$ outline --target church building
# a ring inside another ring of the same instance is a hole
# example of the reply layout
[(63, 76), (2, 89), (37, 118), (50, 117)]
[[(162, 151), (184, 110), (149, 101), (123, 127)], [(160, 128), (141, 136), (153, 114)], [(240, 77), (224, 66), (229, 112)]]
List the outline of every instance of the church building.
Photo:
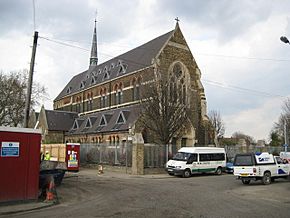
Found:
[(95, 23), (89, 65), (88, 69), (74, 76), (54, 100), (54, 110), (78, 114), (72, 122), (72, 126), (65, 134), (65, 142), (96, 143), (120, 143), (128, 139), (138, 133), (143, 134), (144, 143), (150, 143), (150, 137), (144, 135), (144, 127), (136, 125), (141, 114), (141, 106), (142, 91), (145, 86), (156, 79), (161, 74), (176, 83), (182, 91), (184, 96), (191, 96), (186, 102), (192, 114), (189, 126), (183, 136), (175, 139), (172, 142), (176, 147), (213, 144), (214, 135), (207, 116), (207, 106), (205, 94), (203, 86), (201, 82), (201, 73), (180, 28), (178, 20), (174, 29), (140, 46), (100, 64), (98, 63), (97, 32)]

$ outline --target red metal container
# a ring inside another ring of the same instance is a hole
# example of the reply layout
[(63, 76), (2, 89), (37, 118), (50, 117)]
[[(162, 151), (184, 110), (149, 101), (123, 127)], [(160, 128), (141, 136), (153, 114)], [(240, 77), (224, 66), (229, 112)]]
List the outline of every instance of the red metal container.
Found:
[(40, 130), (22, 128), (0, 127), (0, 202), (8, 201), (38, 199), (39, 174), (40, 156), (41, 134)]
[(67, 170), (70, 171), (78, 172), (79, 171), (80, 157), (80, 144), (78, 143), (67, 143), (66, 146), (66, 156)]

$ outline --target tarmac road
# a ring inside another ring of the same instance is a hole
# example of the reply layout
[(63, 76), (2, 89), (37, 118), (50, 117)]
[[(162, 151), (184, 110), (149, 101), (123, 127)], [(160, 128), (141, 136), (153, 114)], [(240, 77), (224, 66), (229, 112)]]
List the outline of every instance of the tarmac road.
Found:
[(244, 185), (233, 176), (225, 174), (220, 176), (212, 175), (202, 175), (194, 176), (188, 179), (166, 175), (159, 175), (133, 176), (115, 173), (106, 173), (100, 176), (97, 175), (97, 171), (92, 169), (82, 169), (79, 173), (70, 175), (64, 179), (63, 183), (57, 190), (60, 204), (47, 208), (35, 211), (13, 214), (13, 217), (96, 217), (169, 217), (175, 218), (178, 217), (232, 217), (264, 218), (271, 217), (288, 218), (290, 215), (290, 181), (281, 179), (270, 185), (265, 186), (258, 182), (254, 182), (249, 185)]

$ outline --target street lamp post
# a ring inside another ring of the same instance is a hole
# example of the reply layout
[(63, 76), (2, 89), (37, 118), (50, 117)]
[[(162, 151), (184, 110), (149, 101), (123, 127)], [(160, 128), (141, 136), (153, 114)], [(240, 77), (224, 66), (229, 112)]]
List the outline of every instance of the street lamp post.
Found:
[[(285, 119), (284, 124), (284, 136), (285, 146), (284, 144), (285, 148), (285, 152), (287, 152), (287, 145), (288, 147), (287, 142), (287, 119)], [(285, 43), (290, 45), (290, 43), (287, 37), (286, 36), (282, 36), (281, 35), (280, 40)]]

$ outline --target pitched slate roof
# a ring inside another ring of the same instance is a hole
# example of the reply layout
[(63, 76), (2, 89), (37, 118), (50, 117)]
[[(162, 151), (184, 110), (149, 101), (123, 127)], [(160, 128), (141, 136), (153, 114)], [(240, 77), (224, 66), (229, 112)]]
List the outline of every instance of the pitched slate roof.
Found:
[(142, 45), (127, 52), (109, 60), (95, 67), (92, 67), (85, 71), (73, 77), (70, 81), (60, 93), (56, 98), (55, 101), (60, 99), (68, 95), (78, 92), (82, 90), (103, 82), (107, 80), (113, 79), (128, 73), (136, 71), (152, 65), (152, 59), (156, 57), (159, 52), (172, 35), (174, 30), (171, 31), (152, 40)]
[[(103, 111), (87, 115), (88, 116), (82, 116), (81, 118), (77, 118), (76, 117), (75, 122), (82, 120), (81, 125), (76, 129), (73, 128), (73, 124), (71, 125), (71, 129), (67, 135), (80, 135), (86, 133), (86, 134), (95, 133), (113, 132), (120, 131), (124, 130), (125, 131), (129, 129), (129, 125), (131, 125), (135, 123), (139, 116), (141, 111), (141, 106), (139, 105), (133, 105), (131, 106), (114, 109), (109, 111)], [(124, 113), (123, 114), (125, 118), (125, 122), (123, 123), (117, 123), (120, 113)], [(86, 126), (88, 119), (90, 119), (92, 125), (93, 126), (89, 127)], [(101, 125), (100, 126), (102, 118), (106, 120), (106, 125)]]
[(66, 131), (70, 130), (73, 124), (74, 120), (74, 119), (78, 117), (78, 113), (64, 111), (50, 110), (45, 110), (45, 113), (47, 121), (48, 126), (48, 130), (53, 131)]

